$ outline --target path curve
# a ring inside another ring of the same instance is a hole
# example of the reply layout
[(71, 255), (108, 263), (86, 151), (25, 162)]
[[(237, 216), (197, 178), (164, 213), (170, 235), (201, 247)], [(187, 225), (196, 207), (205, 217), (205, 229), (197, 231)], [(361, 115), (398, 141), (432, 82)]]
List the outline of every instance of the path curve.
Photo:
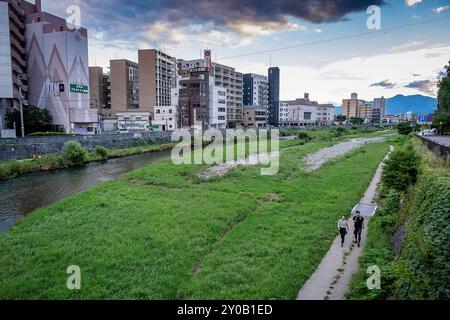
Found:
[[(353, 276), (359, 269), (359, 259), (363, 251), (367, 239), (368, 225), (367, 219), (365, 223), (366, 227), (363, 231), (361, 249), (353, 244), (353, 229), (352, 227), (345, 243), (344, 248), (341, 248), (341, 242), (340, 235), (336, 238), (327, 254), (326, 254), (318, 268), (308, 280), (298, 294), (297, 300), (345, 300), (348, 289)], [(374, 177), (361, 202), (367, 204), (374, 203), (377, 187), (381, 179), (384, 163), (388, 158), (391, 152), (395, 149), (391, 146), (390, 152), (379, 166)], [(353, 226), (352, 219), (349, 219), (349, 225)]]

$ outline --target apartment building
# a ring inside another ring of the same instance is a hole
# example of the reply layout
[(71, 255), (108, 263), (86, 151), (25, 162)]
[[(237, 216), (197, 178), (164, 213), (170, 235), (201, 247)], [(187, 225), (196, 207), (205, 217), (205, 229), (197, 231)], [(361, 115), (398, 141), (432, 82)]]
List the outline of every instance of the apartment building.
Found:
[(95, 66), (93, 67), (89, 67), (89, 85), (90, 105), (93, 110), (94, 108), (98, 110), (99, 115), (103, 116), (108, 117), (112, 116), (111, 109), (111, 92), (110, 75), (104, 73), (103, 68)]
[(152, 120), (152, 128), (161, 131), (173, 131), (177, 129), (177, 120), (178, 122), (177, 113), (177, 106), (155, 106), (155, 113)]
[(243, 95), (243, 100), (244, 106), (259, 106), (262, 108), (268, 109), (269, 105), (269, 85), (267, 76), (260, 75), (256, 74), (244, 74), (243, 77), (244, 88)]
[(331, 125), (334, 123), (336, 115), (335, 108), (336, 107), (332, 104), (318, 104), (317, 109), (317, 121), (319, 125)]
[(149, 112), (153, 117), (155, 114), (155, 109), (158, 107), (166, 107), (173, 106), (171, 99), (171, 90), (176, 84), (176, 58), (170, 56), (162, 51), (154, 49), (138, 50), (139, 78), (139, 110), (145, 112)]
[(342, 108), (342, 115), (346, 116), (347, 118), (348, 119), (353, 118), (357, 118), (360, 116), (359, 111), (362, 106), (364, 106), (365, 102), (366, 101), (358, 99), (358, 94), (353, 92), (350, 99), (343, 99)]
[(280, 103), (279, 105), (280, 99), (280, 69), (277, 67), (272, 67), (268, 69), (269, 92), (268, 96), (269, 108), (269, 124), (274, 126), (278, 126), (280, 117)]
[[(19, 75), (24, 75), (26, 72), (25, 19), (26, 12), (40, 11), (40, 7), (34, 6), (25, 2), (10, 0), (6, 1), (0, 0), (0, 131), (6, 128), (6, 114), (19, 105), (20, 94), (19, 93)], [(26, 79), (23, 79), (22, 94), (26, 99), (28, 87)], [(37, 5), (40, 4), (38, 0)]]
[[(280, 102), (279, 101), (277, 111), (278, 109), (278, 124), (279, 126), (283, 126), (288, 122), (289, 118), (289, 104), (284, 102)], [(270, 119), (270, 114), (269, 117)]]
[(123, 59), (118, 60), (111, 60), (110, 65), (111, 100), (111, 108), (112, 116), (114, 116), (118, 113), (131, 112), (145, 112), (140, 109), (139, 94), (139, 68), (137, 63)]
[(224, 88), (226, 91), (227, 114), (226, 115), (228, 127), (239, 127), (242, 125), (243, 115), (243, 74), (236, 71), (235, 68), (211, 62), (205, 56), (205, 59), (189, 60), (190, 61), (183, 60), (179, 60), (179, 72), (184, 78), (188, 77), (190, 70), (195, 70), (197, 68), (205, 68), (209, 71), (209, 75), (214, 78), (214, 86), (220, 88)]
[(267, 127), (267, 122), (268, 110), (269, 109), (258, 106), (244, 106), (243, 109), (244, 107), (243, 114), (244, 112), (243, 119), (244, 127), (247, 128), (263, 128)]
[(373, 118), (373, 107), (372, 103), (366, 102), (365, 102), (361, 104), (358, 109), (358, 118), (363, 119), (364, 121), (364, 123), (371, 123)]
[(373, 108), (375, 109), (379, 109), (381, 113), (381, 115), (383, 115), (387, 114), (387, 103), (385, 98), (384, 96), (380, 98), (376, 98), (374, 99)]

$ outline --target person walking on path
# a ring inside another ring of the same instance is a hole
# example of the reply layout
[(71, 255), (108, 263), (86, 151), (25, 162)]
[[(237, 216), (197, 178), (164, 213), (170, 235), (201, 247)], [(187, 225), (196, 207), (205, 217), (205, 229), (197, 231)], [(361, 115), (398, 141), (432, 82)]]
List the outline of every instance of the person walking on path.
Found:
[(359, 244), (358, 245), (359, 248), (361, 244), (361, 240), (362, 232), (364, 228), (364, 219), (365, 218), (361, 217), (359, 210), (358, 212), (357, 210), (356, 215), (353, 219), (354, 223), (354, 227), (355, 243)]
[(345, 246), (344, 245), (346, 236), (349, 230), (348, 222), (347, 221), (345, 216), (343, 216), (338, 222), (338, 228), (340, 232), (341, 238), (341, 247)]

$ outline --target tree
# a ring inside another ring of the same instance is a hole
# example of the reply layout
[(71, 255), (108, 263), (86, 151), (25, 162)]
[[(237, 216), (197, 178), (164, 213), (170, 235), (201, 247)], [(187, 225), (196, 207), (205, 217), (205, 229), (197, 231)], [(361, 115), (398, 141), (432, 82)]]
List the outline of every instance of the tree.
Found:
[(440, 81), (438, 83), (438, 89), (439, 87), (438, 96), (438, 107), (439, 113), (443, 112), (450, 111), (450, 62), (449, 60), (449, 65), (446, 66), (445, 69), (444, 75)]
[[(52, 127), (52, 117), (47, 109), (39, 108), (35, 106), (23, 106), (23, 112), (25, 131), (26, 134), (30, 134), (34, 133), (39, 132), (51, 131)], [(7, 114), (7, 124), (9, 128), (13, 128), (15, 123), (16, 130), (17, 136), (21, 136), (21, 129), (20, 110), (15, 110)]]
[(433, 128), (436, 128), (439, 132), (439, 134), (444, 134), (448, 132), (450, 132), (450, 111), (442, 111), (440, 112), (434, 116), (433, 123)]
[(403, 135), (407, 135), (411, 134), (414, 130), (414, 127), (410, 124), (413, 124), (410, 122), (406, 122), (399, 124), (397, 128), (398, 132)]
[(353, 125), (362, 125), (364, 122), (364, 120), (360, 118), (355, 117), (351, 117), (350, 119), (350, 123)]
[(341, 123), (346, 121), (347, 119), (347, 117), (343, 115), (338, 115), (336, 118), (337, 121)]

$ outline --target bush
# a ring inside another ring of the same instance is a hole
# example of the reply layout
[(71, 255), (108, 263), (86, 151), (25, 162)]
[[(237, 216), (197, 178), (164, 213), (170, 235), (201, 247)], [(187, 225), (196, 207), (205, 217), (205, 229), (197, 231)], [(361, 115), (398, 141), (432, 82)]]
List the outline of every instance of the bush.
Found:
[(61, 158), (64, 164), (68, 166), (74, 166), (81, 165), (85, 163), (89, 160), (88, 157), (88, 153), (87, 149), (81, 146), (78, 142), (74, 141), (69, 141), (71, 142), (66, 143), (63, 149), (61, 154)]
[(37, 133), (33, 133), (26, 136), (31, 137), (37, 137), (54, 136), (66, 136), (67, 134), (59, 132), (35, 132)]
[(408, 187), (416, 183), (420, 169), (421, 159), (410, 144), (406, 148), (395, 151), (387, 161), (386, 161), (382, 177), (382, 181), (385, 186), (403, 192), (407, 191)]
[(102, 159), (102, 160), (107, 158), (109, 154), (109, 153), (108, 149), (102, 146), (96, 146), (94, 151), (97, 158)]
[(299, 132), (297, 135), (298, 139), (303, 140), (310, 141), (311, 139), (311, 138), (307, 132), (303, 131)]
[(398, 125), (397, 129), (399, 133), (403, 135), (407, 135), (411, 134), (414, 130), (414, 127), (411, 126), (411, 122), (406, 122), (399, 125)]

